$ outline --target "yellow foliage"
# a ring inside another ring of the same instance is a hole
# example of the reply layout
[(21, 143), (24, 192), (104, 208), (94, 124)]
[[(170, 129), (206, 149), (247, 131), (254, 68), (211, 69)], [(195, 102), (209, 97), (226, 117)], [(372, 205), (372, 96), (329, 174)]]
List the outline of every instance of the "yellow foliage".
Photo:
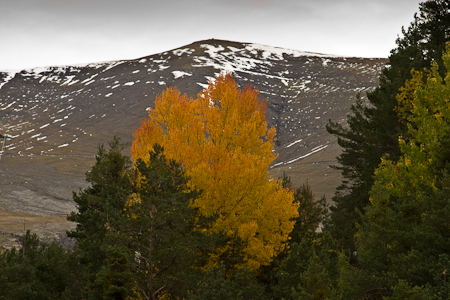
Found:
[[(407, 118), (409, 139), (400, 138), (399, 143), (402, 155), (397, 164), (383, 158), (379, 167), (375, 172), (375, 182), (371, 191), (371, 202), (373, 206), (384, 207), (389, 201), (389, 196), (395, 196), (400, 200), (408, 195), (414, 195), (414, 201), (420, 201), (423, 197), (423, 187), (427, 186), (436, 189), (436, 172), (435, 165), (441, 160), (441, 156), (444, 145), (450, 131), (450, 107), (449, 103), (450, 95), (450, 44), (448, 43), (443, 58), (444, 64), (447, 70), (445, 80), (439, 75), (437, 63), (433, 64), (431, 71), (419, 72), (412, 70), (412, 79), (406, 82), (397, 97), (399, 104), (397, 108), (400, 117)], [(423, 77), (425, 73), (427, 77), (425, 82)]]
[(413, 101), (416, 93), (416, 89), (419, 87), (426, 88), (426, 82), (425, 80), (427, 75), (429, 75), (429, 71), (425, 69), (421, 72), (413, 69), (411, 71), (412, 78), (405, 81), (405, 84), (399, 90), (399, 92), (396, 97), (398, 104), (399, 105), (394, 108), (400, 118), (407, 120), (411, 113), (414, 107)]
[[(294, 224), (291, 220), (298, 215), (292, 192), (281, 188), (281, 183), (269, 178), (268, 171), (269, 166), (277, 156), (272, 152), (276, 133), (275, 128), (267, 129), (265, 118), (266, 101), (259, 102), (258, 97), (259, 92), (247, 85), (244, 90), (239, 89), (231, 75), (220, 75), (214, 82), (210, 82), (208, 87), (194, 99), (187, 97), (174, 88), (169, 88), (156, 99), (154, 109), (149, 110), (149, 116), (135, 132), (132, 153), (133, 159), (142, 158), (145, 162), (155, 142), (164, 147), (166, 157), (180, 162), (190, 179), (188, 186), (202, 191), (202, 195), (191, 204), (206, 216), (218, 216), (208, 232), (213, 233), (238, 234), (247, 244), (242, 253), (247, 266), (255, 271), (261, 265), (269, 264), (273, 256), (282, 250)], [(211, 264), (215, 266), (217, 257), (211, 256)]]
[[(141, 199), (139, 194), (134, 193), (130, 195), (129, 194), (128, 199), (125, 205), (124, 211), (125, 211), (129, 210), (131, 206), (141, 203)], [(138, 217), (136, 214), (132, 213), (131, 215), (128, 215), (128, 217), (131, 217), (135, 219)], [(137, 182), (139, 182), (138, 179)]]
[(138, 292), (137, 294), (138, 289), (139, 288), (135, 287), (134, 286), (133, 291), (136, 292), (136, 297), (127, 296), (126, 299), (127, 300), (144, 300), (144, 299)]

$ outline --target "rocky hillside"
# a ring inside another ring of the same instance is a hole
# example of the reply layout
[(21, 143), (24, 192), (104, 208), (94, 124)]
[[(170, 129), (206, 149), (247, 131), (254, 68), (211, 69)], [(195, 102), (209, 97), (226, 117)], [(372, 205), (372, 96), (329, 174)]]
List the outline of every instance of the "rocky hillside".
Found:
[[(166, 52), (138, 59), (97, 63), (81, 66), (64, 66), (0, 72), (0, 134), (10, 134), (14, 139), (7, 141), (0, 165), (0, 232), (20, 234), (24, 228), (31, 229), (51, 239), (73, 225), (65, 221), (65, 215), (75, 209), (71, 193), (85, 187), (84, 174), (93, 164), (98, 143), (106, 143), (115, 135), (130, 143), (133, 133), (152, 106), (156, 96), (169, 86), (175, 86), (182, 92), (192, 96), (202, 91), (209, 81), (222, 72), (231, 72), (241, 87), (250, 84), (259, 88), (261, 98), (267, 98), (269, 126), (277, 128), (277, 140), (275, 150), (279, 155), (269, 171), (277, 178), (285, 171), (292, 179), (296, 186), (308, 180), (317, 196), (326, 195), (329, 200), (340, 181), (340, 175), (330, 168), (340, 151), (335, 138), (326, 132), (325, 126), (329, 119), (344, 122), (357, 93), (364, 95), (378, 84), (378, 76), (388, 59), (340, 57), (258, 45), (217, 40), (205, 40)], [(4, 233), (4, 240), (13, 239)]]

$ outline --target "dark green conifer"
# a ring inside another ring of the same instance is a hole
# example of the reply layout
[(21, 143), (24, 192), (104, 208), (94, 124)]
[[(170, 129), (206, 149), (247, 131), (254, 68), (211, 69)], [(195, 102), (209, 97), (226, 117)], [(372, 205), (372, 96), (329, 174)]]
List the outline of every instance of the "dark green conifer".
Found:
[(73, 212), (67, 219), (77, 222), (77, 230), (67, 233), (76, 239), (75, 252), (82, 267), (82, 285), (84, 296), (89, 299), (125, 299), (129, 296), (134, 297), (140, 296), (145, 299), (158, 299), (164, 295), (174, 297), (185, 297), (188, 289), (194, 285), (199, 268), (193, 268), (199, 258), (198, 251), (204, 241), (202, 232), (194, 230), (198, 220), (194, 210), (190, 205), (199, 192), (188, 188), (186, 179), (180, 165), (172, 160), (166, 160), (161, 147), (156, 144), (147, 164), (140, 159), (133, 163), (133, 169), (130, 159), (121, 153), (124, 148), (119, 139), (114, 138), (108, 151), (103, 146), (99, 147), (96, 163), (86, 177), (91, 186), (73, 196), (78, 208), (78, 212)]
[(395, 110), (397, 103), (396, 96), (406, 80), (411, 78), (411, 69), (421, 70), (430, 67), (432, 61), (436, 61), (442, 66), (441, 56), (445, 46), (445, 42), (450, 40), (450, 2), (445, 0), (430, 0), (420, 4), (420, 12), (414, 16), (414, 20), (406, 30), (402, 29), (403, 36), (396, 40), (397, 47), (390, 52), (389, 63), (380, 76), (380, 84), (374, 91), (367, 94), (368, 103), (364, 103), (358, 96), (356, 104), (352, 108), (352, 114), (347, 118), (348, 127), (330, 121), (326, 130), (338, 137), (338, 143), (343, 149), (343, 153), (337, 158), (340, 165), (335, 168), (341, 171), (344, 179), (333, 199), (336, 205), (331, 208), (331, 229), (334, 235), (340, 242), (346, 254), (350, 256), (353, 263), (355, 248), (353, 236), (356, 232), (356, 225), (360, 220), (360, 216), (369, 199), (369, 192), (374, 182), (373, 177), (374, 171), (381, 161), (381, 157), (388, 155), (394, 162), (400, 155), (400, 150), (398, 144), (398, 136), (406, 133), (406, 121), (399, 118)]
[[(362, 270), (370, 274), (380, 296), (408, 295), (405, 290), (409, 285), (415, 292), (407, 297), (420, 299), (419, 295), (437, 298), (447, 298), (450, 294), (450, 284), (446, 276), (450, 253), (450, 229), (448, 221), (450, 211), (449, 192), (449, 171), (448, 141), (450, 136), (449, 109), (448, 103), (450, 95), (450, 74), (448, 73), (444, 82), (438, 71), (435, 64), (428, 78), (427, 88), (417, 88), (414, 100), (414, 108), (411, 112), (408, 141), (401, 140), (399, 144), (403, 155), (397, 163), (385, 159), (375, 173), (375, 183), (370, 193), (372, 202), (366, 207), (366, 213), (362, 218), (361, 226), (356, 237), (359, 262)], [(448, 72), (450, 69), (450, 42), (443, 60)]]
[(28, 230), (22, 239), (22, 243), (21, 248), (17, 250), (16, 248), (8, 249), (0, 253), (0, 299), (34, 300), (49, 299), (70, 299), (79, 297), (76, 292), (77, 278), (77, 272), (76, 263), (74, 264), (72, 255), (55, 242), (49, 245), (41, 244), (37, 235), (32, 233)]
[(195, 211), (190, 205), (199, 194), (198, 190), (191, 190), (187, 185), (188, 181), (185, 176), (180, 164), (165, 158), (162, 147), (154, 144), (148, 163), (143, 162), (140, 158), (135, 164), (134, 175), (138, 184), (133, 185), (133, 194), (138, 196), (134, 202), (128, 204), (126, 212), (120, 222), (116, 222), (117, 229), (128, 243), (129, 259), (131, 267), (134, 273), (135, 291), (145, 299), (158, 299), (164, 295), (181, 298), (186, 296), (187, 290), (194, 285), (199, 269), (194, 267), (198, 256), (198, 250), (201, 246), (203, 241), (203, 234), (199, 231), (194, 230), (196, 225), (196, 216)]
[(91, 185), (74, 196), (74, 200), (77, 205), (77, 212), (72, 212), (67, 219), (78, 224), (74, 231), (68, 232), (68, 236), (76, 239), (75, 252), (82, 268), (82, 289), (86, 297), (90, 299), (103, 299), (103, 287), (98, 285), (97, 275), (108, 262), (107, 247), (105, 249), (106, 236), (109, 232), (110, 223), (121, 218), (128, 197), (132, 191), (132, 185), (128, 173), (131, 163), (131, 159), (121, 153), (126, 145), (120, 143), (120, 138), (116, 137), (109, 143), (110, 149), (106, 150), (103, 145), (99, 146), (96, 158), (96, 162), (91, 171), (86, 173), (86, 181)]

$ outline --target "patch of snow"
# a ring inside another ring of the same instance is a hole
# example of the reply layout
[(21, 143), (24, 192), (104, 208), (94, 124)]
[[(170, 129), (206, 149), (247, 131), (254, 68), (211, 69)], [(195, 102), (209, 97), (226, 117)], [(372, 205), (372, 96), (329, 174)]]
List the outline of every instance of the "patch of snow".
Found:
[(246, 45), (245, 49), (253, 53), (260, 51), (262, 51), (262, 55), (264, 59), (283, 60), (283, 55), (285, 54), (290, 55), (294, 57), (309, 56), (332, 57), (343, 57), (341, 56), (333, 55), (302, 51), (290, 49), (276, 47), (259, 44), (253, 43)]
[(330, 64), (331, 60), (329, 59), (322, 58), (322, 64), (323, 66), (327, 66), (329, 62)]
[(172, 71), (172, 75), (173, 74), (175, 79), (186, 76), (192, 76), (192, 74), (186, 72), (180, 71)]
[(12, 79), (14, 78), (15, 74), (20, 72), (20, 70), (6, 70), (2, 71), (2, 73), (6, 73), (6, 78), (2, 80), (4, 80), (4, 82), (0, 83), (0, 89), (1, 89), (3, 85), (4, 85)]
[(301, 142), (302, 140), (303, 139), (298, 139), (300, 140), (297, 140), (286, 146), (286, 148), (288, 148), (296, 144), (297, 143)]
[(95, 82), (95, 80), (92, 80), (88, 81), (86, 84), (85, 82), (85, 86), (86, 86), (94, 82)]
[(309, 156), (328, 147), (328, 145), (322, 146), (322, 145), (315, 148), (305, 155), (304, 155), (292, 160), (285, 163), (284, 164), (284, 165), (292, 163)]
[(82, 81), (81, 83), (86, 83), (90, 81), (97, 76), (98, 76), (98, 73), (94, 74), (88, 78)]
[(30, 69), (26, 69), (27, 72), (30, 73), (39, 74), (44, 72), (48, 72), (51, 71), (52, 66), (41, 66), (43, 67), (38, 67)]
[(128, 83), (124, 83), (123, 86), (131, 86), (135, 84), (135, 82), (126, 82)]
[(17, 102), (15, 101), (12, 102), (8, 104), (8, 105), (4, 107), (0, 107), (0, 110), (5, 110), (10, 107)]
[(279, 162), (281, 163), (278, 163), (272, 166), (272, 168), (278, 166), (278, 165), (282, 165), (283, 163), (284, 162)]
[(204, 89), (206, 89), (208, 86), (208, 84), (198, 83), (196, 83)]
[(118, 62), (113, 62), (109, 64), (110, 65), (101, 72), (104, 72), (117, 66), (125, 62), (126, 61), (116, 61)]
[(201, 47), (206, 49), (205, 51), (210, 57), (198, 56), (193, 59), (199, 64), (192, 66), (197, 67), (201, 67), (210, 66), (222, 71), (231, 73), (238, 72), (242, 72), (253, 75), (261, 75), (270, 78), (274, 78), (282, 80), (285, 85), (287, 85), (287, 81), (293, 79), (287, 77), (272, 75), (268, 74), (268, 67), (272, 66), (271, 62), (267, 60), (255, 59), (245, 55), (245, 49), (240, 50), (236, 48), (231, 49), (235, 51), (223, 51), (226, 49), (222, 46), (217, 47), (207, 44), (202, 44)]
[(184, 53), (191, 54), (195, 51), (194, 49), (186, 48), (182, 49), (179, 49), (172, 51), (173, 54), (179, 56), (183, 55)]
[(65, 85), (69, 85), (69, 84), (75, 77), (75, 75), (70, 75), (72, 76), (66, 76), (66, 81), (64, 81), (61, 85), (61, 86)]
[(106, 81), (114, 78), (117, 76), (113, 75), (115, 76), (106, 77), (99, 79), (102, 81)]
[(75, 81), (72, 81), (67, 85), (70, 86), (80, 81), (78, 80), (73, 80)]

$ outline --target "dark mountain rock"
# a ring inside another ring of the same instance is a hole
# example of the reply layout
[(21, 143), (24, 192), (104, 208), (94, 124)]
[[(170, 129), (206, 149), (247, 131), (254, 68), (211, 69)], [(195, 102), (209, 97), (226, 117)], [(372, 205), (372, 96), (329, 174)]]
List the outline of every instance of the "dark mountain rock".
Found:
[[(131, 142), (133, 132), (147, 115), (147, 109), (153, 106), (155, 97), (169, 86), (175, 86), (182, 92), (194, 97), (215, 77), (221, 72), (231, 72), (241, 87), (249, 84), (259, 89), (261, 98), (267, 98), (267, 118), (269, 125), (277, 128), (277, 140), (275, 150), (279, 155), (269, 172), (275, 177), (281, 176), (285, 170), (297, 186), (308, 180), (317, 196), (326, 195), (329, 200), (340, 181), (340, 175), (328, 167), (335, 162), (340, 150), (334, 137), (326, 132), (325, 126), (329, 119), (344, 122), (357, 93), (372, 90), (378, 83), (378, 76), (388, 59), (340, 57), (258, 45), (216, 40), (205, 40), (166, 52), (132, 60), (95, 63), (87, 65), (38, 68), (28, 70), (0, 72), (0, 133), (12, 135), (13, 139), (7, 142), (0, 163), (0, 210), (29, 215), (29, 226), (34, 226), (34, 216), (62, 216), (76, 209), (72, 199), (72, 192), (85, 187), (84, 174), (93, 164), (98, 144), (108, 142), (114, 135), (118, 135), (126, 142)], [(0, 222), (0, 232), (4, 231)]]

